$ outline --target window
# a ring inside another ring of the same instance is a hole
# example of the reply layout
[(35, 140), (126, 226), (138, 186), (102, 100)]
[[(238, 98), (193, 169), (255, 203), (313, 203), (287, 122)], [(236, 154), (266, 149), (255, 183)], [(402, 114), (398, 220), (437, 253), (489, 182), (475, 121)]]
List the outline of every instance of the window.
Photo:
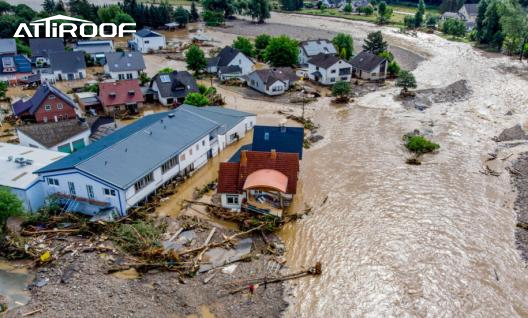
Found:
[(239, 204), (239, 199), (238, 195), (226, 195), (226, 199), (228, 204)]
[(239, 65), (243, 64), (242, 63), (241, 59), (239, 59)]
[(196, 150), (199, 151), (199, 144), (196, 144)]
[(54, 95), (50, 95), (49, 94), (48, 99), (52, 100), (50, 99), (55, 99), (55, 96)]
[(190, 148), (189, 151), (190, 156), (192, 156), (193, 150), (192, 152), (192, 148)]
[(127, 79), (132, 79), (133, 78), (133, 74), (131, 73), (127, 73), (126, 76)]
[(348, 80), (348, 78), (346, 77), (341, 77), (341, 80), (344, 81)]
[(63, 109), (63, 104), (62, 103), (58, 103), (57, 105), (57, 109), (59, 110)]
[(86, 185), (87, 195), (89, 199), (94, 199), (95, 195), (94, 197), (94, 193), (93, 186), (91, 185)]
[(43, 118), (43, 122), (46, 123), (48, 122), (48, 120), (47, 116), (44, 116)]
[(168, 171), (178, 164), (178, 160), (177, 156), (174, 156), (163, 164), (162, 165), (161, 167), (162, 173), (166, 173)]
[(109, 196), (116, 196), (116, 191), (114, 189), (104, 188), (103, 189), (104, 195)]
[(202, 146), (205, 146), (205, 142), (206, 144), (205, 140), (202, 140)]
[(334, 77), (332, 78), (330, 78), (330, 82), (335, 82), (336, 80)]
[(264, 134), (264, 140), (269, 140), (269, 134), (270, 133), (266, 132)]
[(154, 180), (153, 175), (153, 173), (151, 172), (138, 181), (136, 182), (134, 186), (136, 191), (138, 191), (144, 188), (150, 183)]
[(46, 112), (52, 111), (51, 110), (51, 105), (45, 105), (44, 108)]
[(331, 71), (332, 74), (336, 73), (336, 70), (334, 69), (332, 70)]
[(76, 194), (75, 187), (74, 183), (69, 181), (68, 183), (68, 187), (70, 195), (75, 196)]
[(180, 159), (180, 161), (185, 161), (186, 156), (184, 155), (186, 154), (181, 154)]
[(149, 41), (147, 40), (144, 41), (145, 44), (149, 44)]
[(118, 74), (118, 78), (119, 80), (123, 80), (125, 78), (124, 74)]
[(47, 178), (47, 181), (48, 185), (57, 186), (59, 186), (59, 183), (58, 179), (51, 178)]

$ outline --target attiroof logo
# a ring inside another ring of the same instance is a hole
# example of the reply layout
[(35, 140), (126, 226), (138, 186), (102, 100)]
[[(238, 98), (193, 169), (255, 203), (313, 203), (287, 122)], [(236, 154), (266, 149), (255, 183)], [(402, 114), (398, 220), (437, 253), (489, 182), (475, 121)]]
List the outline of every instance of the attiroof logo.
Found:
[[(135, 30), (131, 30), (130, 27), (135, 27), (136, 23), (122, 23), (118, 25), (111, 23), (103, 23), (98, 26), (94, 23), (89, 21), (62, 15), (56, 15), (51, 17), (38, 20), (29, 23), (29, 27), (27, 23), (21, 23), (17, 29), (13, 37), (17, 38), (32, 37), (64, 37), (66, 33), (73, 37), (78, 37), (77, 32), (79, 30), (79, 36), (82, 37), (88, 38), (100, 36), (101, 37), (122, 37), (127, 33), (135, 33)], [(65, 22), (63, 21), (69, 21), (82, 22), (80, 24)], [(45, 27), (42, 33), (42, 27)]]

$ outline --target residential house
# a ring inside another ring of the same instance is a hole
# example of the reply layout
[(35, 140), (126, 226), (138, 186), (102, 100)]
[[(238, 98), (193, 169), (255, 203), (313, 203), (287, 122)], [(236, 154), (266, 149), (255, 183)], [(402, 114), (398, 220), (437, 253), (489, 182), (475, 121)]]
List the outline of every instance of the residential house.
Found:
[(36, 212), (44, 203), (46, 197), (43, 184), (34, 172), (39, 169), (67, 156), (65, 154), (53, 151), (30, 148), (24, 146), (6, 143), (0, 143), (0, 171), (3, 171), (0, 175), (0, 186), (7, 188), (21, 200), (26, 210), (30, 212)]
[(299, 64), (304, 65), (308, 64), (308, 61), (314, 57), (319, 54), (327, 54), (336, 55), (337, 51), (331, 41), (324, 39), (319, 39), (317, 40), (309, 40), (300, 42), (299, 47)]
[(478, 13), (478, 3), (472, 3), (470, 4), (465, 4), (456, 12), (444, 12), (441, 17), (441, 20), (445, 21), (448, 19), (455, 19), (464, 21), (466, 24), (467, 30), (470, 31), (475, 27), (476, 20)]
[(254, 71), (247, 76), (247, 85), (252, 88), (262, 93), (272, 96), (282, 94), (290, 88), (298, 78), (293, 69), (289, 67), (283, 67), (281, 68), (263, 69)]
[(105, 73), (110, 75), (112, 79), (116, 80), (131, 79), (137, 79), (140, 73), (146, 68), (145, 65), (142, 53), (138, 52), (113, 52), (111, 53), (105, 53), (106, 63), (104, 66)]
[(388, 62), (386, 59), (367, 51), (363, 51), (354, 57), (349, 61), (352, 66), (352, 76), (355, 77), (368, 80), (384, 80), (387, 76), (387, 72)]
[(20, 144), (26, 146), (33, 148), (45, 149), (67, 153), (71, 153), (83, 148), (89, 144), (91, 135), (98, 118), (96, 117), (88, 117), (90, 118), (71, 119), (58, 122), (53, 122), (20, 126), (16, 128)]
[(217, 74), (220, 80), (224, 81), (232, 79), (240, 79), (243, 77), (242, 70), (239, 65), (231, 65), (227, 66), (223, 66), (218, 68), (218, 70)]
[(65, 52), (64, 41), (62, 38), (29, 38), (29, 44), (31, 51), (31, 62), (38, 68), (47, 67), (50, 65), (49, 54), (53, 52)]
[(254, 151), (269, 152), (273, 150), (282, 153), (296, 153), (301, 161), (302, 161), (304, 141), (304, 127), (298, 127), (281, 125), (275, 126), (270, 126), (258, 125), (254, 127), (252, 144), (248, 144), (243, 146), (230, 158), (229, 162), (239, 162), (241, 151)]
[(49, 83), (45, 82), (38, 88), (33, 96), (27, 100), (19, 100), (12, 104), (12, 110), (14, 115), (19, 118), (26, 121), (33, 121), (39, 123), (44, 123), (50, 121), (56, 122), (61, 120), (74, 119), (77, 115), (78, 107), (74, 101), (67, 95)]
[(351, 5), (352, 7), (353, 12), (359, 13), (362, 8), (365, 8), (371, 5), (369, 0), (355, 0), (357, 1), (352, 1)]
[(109, 40), (91, 40), (89, 41), (78, 41), (75, 46), (73, 50), (76, 51), (81, 51), (85, 53), (90, 55), (94, 62), (101, 65), (104, 65), (106, 61), (105, 57), (105, 53), (113, 52), (114, 47), (113, 46), (113, 41)]
[(0, 81), (8, 82), (9, 85), (15, 85), (32, 75), (32, 68), (30, 60), (26, 56), (20, 54), (11, 56), (6, 55), (0, 56)]
[(64, 52), (53, 52), (49, 53), (50, 71), (41, 73), (43, 75), (47, 73), (52, 73), (54, 81), (73, 80), (78, 80), (86, 78), (86, 65), (84, 56), (83, 52), (66, 51)]
[(251, 59), (237, 49), (227, 46), (218, 53), (216, 57), (210, 58), (207, 59), (207, 72), (217, 74), (222, 67), (233, 66), (239, 66), (242, 76), (248, 74), (253, 71), (254, 63)]
[(115, 207), (120, 215), (126, 215), (128, 209), (141, 203), (157, 189), (178, 176), (184, 175), (203, 166), (220, 149), (219, 141), (222, 133), (228, 133), (237, 127), (231, 127), (236, 122), (236, 126), (244, 125), (253, 115), (219, 107), (203, 111), (200, 116), (195, 110), (199, 107), (182, 106), (176, 109), (146, 116), (128, 125), (76, 152), (37, 171), (40, 178), (46, 185), (46, 193), (50, 195), (58, 193), (73, 200), (89, 200), (105, 206)]
[(462, 20), (463, 18), (461, 14), (457, 12), (444, 12), (441, 16), (440, 20), (445, 21), (449, 19)]
[(17, 52), (16, 42), (14, 38), (0, 38), (0, 57), (9, 56), (14, 56), (18, 53)]
[(240, 155), (240, 162), (224, 162), (220, 164), (217, 191), (221, 196), (221, 205), (226, 208), (271, 215), (282, 217), (283, 211), (291, 202), (297, 190), (297, 186), (299, 167), (299, 159), (297, 153), (281, 153), (274, 150), (270, 152), (242, 151)]
[(339, 81), (350, 81), (351, 77), (351, 65), (345, 61), (333, 55), (320, 53), (312, 58), (308, 62), (308, 75), (311, 80), (318, 82), (323, 85), (332, 85)]
[(105, 112), (109, 113), (121, 110), (126, 110), (132, 113), (137, 113), (144, 101), (144, 99), (138, 80), (132, 79), (130, 80), (124, 80), (112, 82), (103, 82), (99, 83), (99, 99)]
[(194, 92), (199, 92), (199, 90), (195, 79), (188, 71), (174, 71), (171, 73), (158, 73), (151, 79), (150, 88), (154, 91), (158, 101), (165, 106), (171, 106), (175, 104), (182, 104), (189, 93)]
[(160, 50), (166, 47), (166, 41), (165, 36), (157, 32), (153, 31), (148, 28), (143, 28), (143, 29), (134, 33), (133, 38), (129, 43), (132, 49), (138, 51), (142, 53), (147, 53), (153, 51)]

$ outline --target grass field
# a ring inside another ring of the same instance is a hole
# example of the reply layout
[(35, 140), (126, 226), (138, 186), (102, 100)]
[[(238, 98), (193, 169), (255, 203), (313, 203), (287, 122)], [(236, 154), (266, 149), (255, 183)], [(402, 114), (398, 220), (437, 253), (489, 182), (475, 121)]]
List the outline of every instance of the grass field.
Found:
[[(371, 15), (369, 16), (353, 14), (346, 14), (335, 9), (327, 9), (323, 10), (315, 9), (303, 9), (299, 13), (321, 16), (330, 16), (343, 18), (351, 20), (365, 21), (375, 23), (377, 18), (376, 14)], [(403, 25), (403, 20), (406, 15), (399, 13), (393, 13), (393, 14), (390, 20), (390, 24), (399, 25)]]
[[(171, 5), (176, 6), (190, 6), (192, 2), (193, 1), (181, 0), (140, 0), (137, 2), (152, 4), (159, 4), (163, 2), (167, 2)], [(199, 1), (196, 1), (196, 5), (199, 5)]]

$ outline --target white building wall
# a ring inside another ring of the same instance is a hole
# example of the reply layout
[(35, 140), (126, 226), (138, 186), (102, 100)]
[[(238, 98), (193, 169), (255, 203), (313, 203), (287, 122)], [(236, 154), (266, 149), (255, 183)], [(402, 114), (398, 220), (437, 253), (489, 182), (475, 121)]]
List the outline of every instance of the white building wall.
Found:
[(166, 47), (166, 41), (164, 36), (156, 37), (148, 37), (144, 38), (140, 37), (135, 34), (134, 35), (134, 42), (136, 42), (139, 51), (143, 53), (148, 53), (150, 49), (155, 51)]
[[(229, 209), (232, 209), (239, 210), (241, 206), (242, 201), (245, 196), (245, 194), (232, 194), (222, 193), (221, 196), (221, 203), (222, 207)], [(227, 202), (227, 197), (229, 196), (238, 196), (238, 204), (232, 204)]]
[[(152, 89), (158, 93), (156, 94), (159, 102), (164, 105), (167, 106), (171, 106), (172, 104), (173, 103), (168, 103), (168, 99), (160, 95), (157, 83), (154, 81), (152, 85)], [(173, 101), (175, 100), (173, 97)]]
[(44, 203), (45, 199), (43, 183), (38, 181), (28, 188), (24, 189), (10, 188), (11, 192), (17, 196), (23, 203), (25, 210), (29, 212), (36, 212)]
[(69, 74), (73, 75), (73, 80), (85, 79), (86, 77), (86, 69), (80, 69), (75, 72), (71, 73), (64, 73), (61, 71), (55, 71), (53, 72), (54, 78), (56, 81), (63, 80), (61, 81), (65, 81), (69, 80), (68, 75)]
[[(112, 79), (117, 80), (136, 79), (140, 78), (139, 77), (139, 71), (135, 71), (115, 72), (110, 72), (106, 65), (105, 66), (105, 73), (110, 75)], [(123, 77), (121, 78), (120, 79), (120, 74)]]
[[(309, 64), (309, 71), (308, 69), (309, 78), (314, 81), (317, 79), (311, 74), (318, 71), (321, 73), (321, 77), (318, 82), (324, 85), (332, 85), (339, 81), (347, 81), (347, 82), (351, 80), (351, 71), (350, 74), (339, 76), (339, 69), (346, 68), (352, 69), (350, 64), (341, 60), (327, 69), (319, 67), (318, 69), (314, 64)], [(332, 73), (333, 70), (336, 73)]]
[(240, 53), (227, 65), (230, 66), (238, 66), (240, 67), (242, 71), (242, 75), (246, 75), (252, 72), (253, 71), (254, 63), (247, 57), (242, 53)]
[(55, 151), (59, 151), (58, 148), (63, 145), (69, 144), (72, 151), (73, 151), (73, 142), (83, 138), (86, 147), (90, 142), (89, 138), (91, 133), (90, 129), (88, 129), (83, 132), (63, 141), (60, 143), (50, 147), (46, 147), (25, 134), (21, 131), (17, 129), (17, 133), (19, 140), (19, 144), (25, 146), (35, 148), (46, 149)]

